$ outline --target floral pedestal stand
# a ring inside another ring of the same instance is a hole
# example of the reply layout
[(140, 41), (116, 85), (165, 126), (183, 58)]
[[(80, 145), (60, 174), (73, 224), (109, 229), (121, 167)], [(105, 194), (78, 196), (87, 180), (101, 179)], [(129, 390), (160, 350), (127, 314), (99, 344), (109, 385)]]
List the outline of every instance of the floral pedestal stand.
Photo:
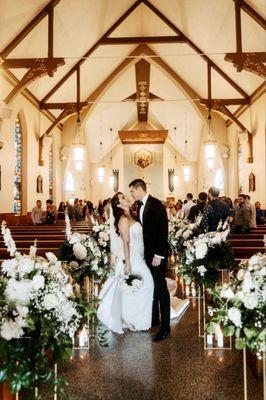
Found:
[[(243, 386), (244, 396), (244, 400), (248, 400), (248, 394), (247, 390), (248, 386), (247, 373), (247, 362), (246, 349), (246, 345), (243, 349)], [(263, 369), (263, 400), (266, 400), (266, 353), (264, 352), (262, 353)]]

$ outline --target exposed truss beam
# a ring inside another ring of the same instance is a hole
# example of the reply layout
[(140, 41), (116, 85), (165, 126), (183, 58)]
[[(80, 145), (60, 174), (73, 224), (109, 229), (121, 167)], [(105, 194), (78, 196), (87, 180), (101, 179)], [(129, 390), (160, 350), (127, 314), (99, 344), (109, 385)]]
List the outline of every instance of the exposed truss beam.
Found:
[(2, 58), (6, 58), (23, 39), (39, 24), (39, 22), (47, 16), (50, 11), (51, 13), (51, 8), (53, 8), (61, 1), (59, 0), (51, 0), (39, 13), (38, 15), (34, 17), (24, 29), (10, 42), (0, 54), (1, 59)]
[(208, 107), (210, 103), (210, 107), (211, 109), (213, 104), (214, 105), (218, 104), (223, 106), (234, 105), (241, 105), (250, 104), (250, 100), (245, 98), (240, 98), (242, 99), (210, 99), (212, 100), (206, 99), (200, 99), (200, 103)]
[(43, 103), (47, 101), (63, 84), (77, 69), (79, 67), (83, 64), (86, 60), (101, 44), (101, 40), (109, 36), (127, 17), (141, 4), (143, 0), (137, 0), (119, 19), (115, 22), (101, 38), (97, 41), (69, 71), (49, 92), (41, 101), (41, 103)]
[(116, 45), (133, 44), (148, 43), (146, 44), (155, 43), (185, 43), (185, 39), (182, 34), (177, 36), (156, 36), (134, 37), (106, 37), (102, 39), (100, 44), (103, 45)]
[(179, 35), (183, 35), (185, 39), (187, 44), (197, 53), (199, 54), (201, 58), (205, 60), (208, 63), (210, 63), (211, 67), (221, 76), (237, 91), (244, 97), (248, 97), (248, 94), (238, 85), (216, 64), (198, 47), (178, 28), (166, 17), (154, 6), (147, 0), (143, 0), (143, 3), (159, 17), (166, 24), (177, 34)]
[(243, 0), (232, 0), (236, 2), (238, 2), (239, 1), (241, 9), (244, 11), (252, 18), (264, 29), (266, 29), (266, 20), (261, 16), (248, 4)]

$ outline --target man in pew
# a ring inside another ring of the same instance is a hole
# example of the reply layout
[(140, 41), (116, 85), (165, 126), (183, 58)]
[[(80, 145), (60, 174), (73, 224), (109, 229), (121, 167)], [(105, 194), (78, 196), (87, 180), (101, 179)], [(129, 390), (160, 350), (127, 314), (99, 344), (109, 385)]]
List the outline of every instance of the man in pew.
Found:
[(205, 206), (203, 210), (203, 215), (201, 223), (201, 227), (202, 227), (204, 231), (216, 231), (218, 225), (220, 221), (226, 221), (230, 214), (230, 210), (228, 204), (219, 199), (219, 195), (220, 193), (219, 189), (215, 187), (211, 187), (208, 192), (208, 197), (209, 201)]
[(250, 233), (250, 229), (252, 217), (252, 212), (250, 207), (247, 207), (245, 200), (246, 200), (246, 196), (244, 194), (240, 194), (238, 198), (238, 209), (236, 210), (235, 219), (235, 233)]
[(44, 220), (44, 213), (43, 213), (41, 200), (37, 200), (36, 202), (36, 206), (32, 209), (31, 216), (32, 221), (33, 225), (39, 225), (43, 224)]

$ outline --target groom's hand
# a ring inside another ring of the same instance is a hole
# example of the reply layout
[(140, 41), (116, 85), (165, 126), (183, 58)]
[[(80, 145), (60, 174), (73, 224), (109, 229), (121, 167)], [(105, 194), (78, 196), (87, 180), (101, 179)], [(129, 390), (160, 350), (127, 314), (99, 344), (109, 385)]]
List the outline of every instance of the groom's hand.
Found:
[(153, 266), (155, 267), (160, 265), (161, 263), (161, 258), (156, 256), (154, 256), (152, 260), (152, 266)]

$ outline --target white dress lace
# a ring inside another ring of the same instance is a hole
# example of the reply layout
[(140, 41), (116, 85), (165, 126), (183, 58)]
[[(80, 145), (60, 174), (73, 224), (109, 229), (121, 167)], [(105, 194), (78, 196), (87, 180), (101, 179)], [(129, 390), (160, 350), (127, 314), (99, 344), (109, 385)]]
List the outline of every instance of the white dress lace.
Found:
[(153, 294), (154, 286), (152, 275), (144, 260), (144, 250), (142, 226), (139, 222), (135, 222), (130, 228), (130, 258), (132, 273), (139, 275), (143, 278), (143, 285), (134, 293), (128, 293), (122, 292), (119, 285), (119, 281), (123, 275), (124, 266), (123, 262), (124, 258), (123, 243), (121, 238), (117, 237), (115, 241), (115, 246), (112, 250), (115, 261), (114, 273), (106, 281), (99, 295), (101, 301), (97, 313), (98, 319), (108, 328), (114, 332), (122, 334), (123, 328), (130, 325), (137, 330), (146, 330), (151, 327)]

